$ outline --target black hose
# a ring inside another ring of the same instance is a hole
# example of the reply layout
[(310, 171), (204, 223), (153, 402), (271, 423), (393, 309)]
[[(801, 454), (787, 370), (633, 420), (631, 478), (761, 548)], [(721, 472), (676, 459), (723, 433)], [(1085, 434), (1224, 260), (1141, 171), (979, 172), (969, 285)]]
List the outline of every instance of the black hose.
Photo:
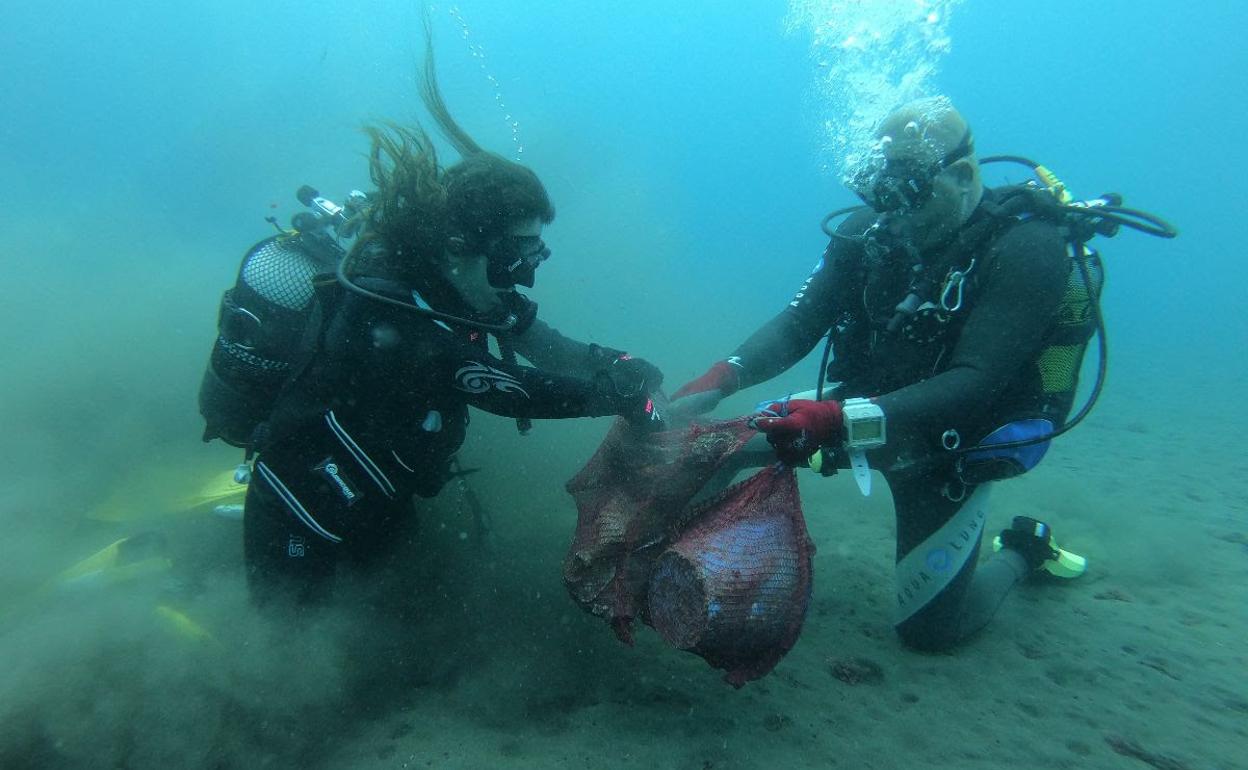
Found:
[(346, 274), (346, 267), (351, 255), (338, 262), (336, 270), (336, 278), (340, 285), (360, 296), (404, 309), (431, 318), (458, 325), (462, 325), (496, 334), (508, 332), (519, 322), (514, 314), (508, 316), (508, 320), (502, 324), (492, 324), (439, 312), (429, 308), (422, 308), (412, 303), (388, 297), (364, 288), (355, 283)]
[[(514, 348), (509, 339), (501, 335), (496, 335), (496, 339), (498, 344), (500, 355), (504, 362), (513, 366), (517, 365), (517, 355)], [(518, 432), (522, 435), (528, 435), (532, 428), (532, 420), (527, 417), (517, 417), (515, 420)]]
[(1178, 233), (1177, 228), (1158, 216), (1136, 209), (1113, 205), (1095, 206), (1067, 205), (1062, 206), (1063, 211), (1078, 216), (1103, 219), (1153, 236), (1169, 239), (1177, 237)]
[(989, 164), (999, 162), (1011, 162), (1027, 166), (1033, 171), (1041, 165), (1032, 160), (1023, 156), (1013, 155), (997, 155), (981, 158), (977, 161), (981, 165)]
[(831, 328), (827, 335), (827, 340), (821, 358), (816, 390), (816, 401), (823, 401), (823, 388), (826, 381), (826, 373), (829, 360), (833, 345), (833, 334)]
[[(1063, 210), (1072, 214), (1090, 217), (1097, 217), (1154, 236), (1170, 239), (1178, 236), (1178, 229), (1160, 217), (1141, 210), (1114, 205), (1092, 206), (1067, 205), (1062, 206)], [(981, 165), (1003, 162), (1015, 163), (1026, 166), (1034, 172), (1039, 168), (1040, 164), (1024, 156), (1014, 155), (997, 155), (982, 158), (977, 162)]]
[(866, 206), (861, 204), (842, 208), (834, 211), (825, 216), (821, 221), (820, 226), (822, 231), (831, 238), (841, 238), (845, 237), (840, 234), (835, 230), (829, 228), (831, 221), (841, 216), (866, 208)]
[[(823, 388), (826, 381), (826, 372), (833, 345), (833, 337), (830, 329), (820, 362), (816, 391), (816, 401), (823, 401)], [(831, 238), (847, 238), (830, 227), (830, 223), (838, 217), (864, 209), (867, 206), (859, 204), (835, 210), (824, 217), (821, 221), (820, 226), (822, 231)]]

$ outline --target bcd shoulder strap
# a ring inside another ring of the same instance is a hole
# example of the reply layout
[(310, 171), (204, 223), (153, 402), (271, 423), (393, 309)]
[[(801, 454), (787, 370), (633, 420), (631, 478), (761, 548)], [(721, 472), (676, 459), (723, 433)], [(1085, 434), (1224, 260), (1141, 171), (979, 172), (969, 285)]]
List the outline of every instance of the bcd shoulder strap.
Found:
[(271, 438), (274, 416), (284, 403), (288, 403), (290, 395), (323, 347), (326, 323), (331, 318), (341, 302), (342, 292), (334, 273), (322, 273), (312, 279), (314, 295), (296, 354), (292, 357), (290, 369), (287, 377), (273, 402), (273, 407), (268, 417), (257, 425), (246, 451), (246, 460), (250, 460)]

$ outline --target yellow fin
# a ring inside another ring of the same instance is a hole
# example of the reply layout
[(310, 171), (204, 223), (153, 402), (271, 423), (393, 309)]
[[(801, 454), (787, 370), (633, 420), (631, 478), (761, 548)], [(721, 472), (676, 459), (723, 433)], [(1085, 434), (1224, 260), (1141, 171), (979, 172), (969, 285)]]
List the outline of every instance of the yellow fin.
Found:
[(173, 564), (164, 552), (164, 539), (156, 533), (147, 532), (117, 540), (59, 573), (52, 579), (52, 587), (60, 589), (92, 586), (111, 585), (168, 570)]
[(214, 469), (205, 477), (203, 460), (195, 463), (167, 466), (145, 465), (120, 478), (103, 500), (86, 513), (87, 518), (98, 521), (121, 523), (173, 515), (182, 515), (210, 510), (217, 505), (243, 501), (247, 486), (234, 481), (234, 468)]
[(208, 631), (185, 614), (174, 608), (167, 605), (158, 605), (154, 610), (154, 614), (163, 628), (172, 633), (187, 640), (209, 644), (213, 646), (221, 646), (219, 641)]

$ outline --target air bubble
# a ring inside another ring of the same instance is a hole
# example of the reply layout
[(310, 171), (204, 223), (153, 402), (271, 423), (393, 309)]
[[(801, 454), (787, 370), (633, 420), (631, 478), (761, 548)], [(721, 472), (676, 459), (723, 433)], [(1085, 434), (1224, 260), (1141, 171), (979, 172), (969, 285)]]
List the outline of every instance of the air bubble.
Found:
[[(477, 60), (481, 71), (494, 92), (494, 99), (498, 108), (502, 111), (504, 123), (508, 125), (512, 135), (512, 143), (517, 157), (524, 152), (520, 137), (520, 124), (509, 111), (505, 104), (500, 81), (489, 69), (485, 48), (480, 45), (469, 42), (467, 47), (471, 57)], [(448, 13), (460, 27), (462, 38), (467, 42), (471, 35), (468, 23), (463, 14), (457, 6), (452, 6), (448, 9)]]
[(817, 67), (814, 88), (819, 122), (825, 133), (823, 152), (829, 166), (839, 169), (843, 179), (853, 178), (858, 164), (869, 162), (877, 124), (895, 107), (917, 98), (935, 95), (934, 81), (941, 59), (951, 49), (948, 28), (952, 12), (963, 0), (872, 0), (790, 0), (786, 26), (790, 32), (800, 31), (810, 37), (812, 63)]

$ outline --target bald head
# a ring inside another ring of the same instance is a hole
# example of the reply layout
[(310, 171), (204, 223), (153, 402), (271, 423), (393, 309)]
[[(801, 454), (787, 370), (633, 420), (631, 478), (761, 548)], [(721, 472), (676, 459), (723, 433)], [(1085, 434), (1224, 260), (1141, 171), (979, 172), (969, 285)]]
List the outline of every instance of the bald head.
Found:
[(881, 123), (876, 132), (880, 149), (887, 158), (909, 157), (916, 161), (927, 163), (938, 162), (958, 150), (964, 140), (970, 141), (970, 126), (946, 97), (929, 97), (908, 102), (890, 113)]
[(851, 186), (867, 203), (895, 226), (911, 231), (913, 240), (922, 246), (941, 242), (968, 220), (982, 199), (983, 189), (969, 126), (947, 98), (935, 97), (912, 101), (894, 110), (879, 125), (876, 132), (878, 141), (861, 169), (852, 180)]

